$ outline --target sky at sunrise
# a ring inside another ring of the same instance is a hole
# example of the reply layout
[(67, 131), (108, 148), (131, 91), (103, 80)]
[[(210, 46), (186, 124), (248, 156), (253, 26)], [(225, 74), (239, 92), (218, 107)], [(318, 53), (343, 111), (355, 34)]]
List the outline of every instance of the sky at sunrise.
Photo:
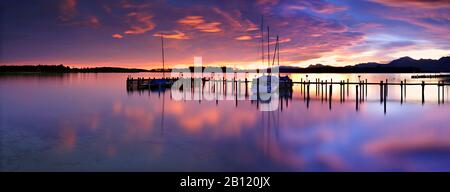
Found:
[(435, 59), (450, 55), (450, 0), (444, 0), (304, 0), (259, 0), (253, 1), (233, 0), (50, 0), (1, 0), (1, 7), (1, 65), (62, 64), (77, 67), (111, 66), (116, 67), (161, 68), (161, 41), (159, 35), (163, 33), (165, 38), (166, 66), (193, 65), (194, 56), (202, 56), (204, 65), (223, 65), (250, 68), (261, 65), (261, 43), (260, 28), (262, 15), (264, 15), (264, 23), (270, 27), (273, 43), (277, 34), (280, 38), (280, 57), (282, 65), (305, 66), (317, 63), (340, 66), (372, 61), (377, 62), (385, 62), (404, 56), (409, 56), (416, 59), (425, 58)]

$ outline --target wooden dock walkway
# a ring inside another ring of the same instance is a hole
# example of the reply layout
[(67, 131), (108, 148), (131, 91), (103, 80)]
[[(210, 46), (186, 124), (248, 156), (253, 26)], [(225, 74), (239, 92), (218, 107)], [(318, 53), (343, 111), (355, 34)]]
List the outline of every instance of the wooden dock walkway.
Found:
[[(304, 100), (310, 100), (310, 86), (315, 86), (315, 92), (316, 96), (320, 96), (326, 100), (331, 99), (333, 88), (333, 86), (338, 85), (340, 86), (340, 101), (342, 102), (346, 100), (346, 94), (348, 97), (350, 90), (349, 86), (351, 85), (355, 86), (355, 92), (356, 100), (364, 101), (367, 98), (368, 86), (379, 86), (380, 94), (380, 103), (386, 102), (389, 88), (391, 86), (401, 86), (401, 102), (406, 101), (407, 86), (421, 86), (422, 103), (425, 103), (425, 93), (426, 87), (433, 86), (438, 86), (438, 103), (444, 103), (445, 99), (445, 86), (450, 86), (450, 84), (443, 81), (440, 81), (432, 83), (426, 83), (425, 81), (419, 82), (408, 82), (405, 80), (398, 82), (389, 82), (388, 80), (377, 82), (370, 82), (366, 79), (358, 82), (350, 82), (349, 79), (345, 80), (337, 81), (320, 80), (318, 77), (312, 81), (310, 80), (305, 81), (302, 79), (298, 82), (291, 82), (280, 87), (280, 88), (292, 90), (292, 86), (296, 84), (300, 86), (300, 90), (304, 96)], [(221, 79), (199, 78), (167, 78), (172, 84), (179, 80), (191, 81), (191, 85), (195, 86), (196, 83), (201, 82), (201, 85), (205, 86), (205, 82), (219, 83), (225, 86), (230, 83), (235, 89), (242, 84), (245, 85), (246, 96), (248, 93), (249, 84), (254, 81), (249, 81), (246, 77), (244, 80), (240, 79), (227, 79), (223, 78)], [(127, 90), (142, 90), (149, 89), (149, 83), (155, 78), (127, 78)]]

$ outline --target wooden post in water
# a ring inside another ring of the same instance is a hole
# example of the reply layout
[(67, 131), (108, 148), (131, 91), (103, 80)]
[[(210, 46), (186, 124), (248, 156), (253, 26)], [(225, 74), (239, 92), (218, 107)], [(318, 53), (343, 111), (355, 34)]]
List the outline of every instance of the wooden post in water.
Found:
[(319, 78), (317, 78), (316, 85), (316, 97), (318, 97), (319, 93), (319, 85), (320, 87), (319, 82), (320, 81)]
[(220, 85), (219, 81), (215, 81), (214, 84), (215, 90), (214, 88), (215, 91), (216, 105), (218, 105), (218, 96), (219, 92), (218, 94), (220, 88), (219, 87), (219, 83)]
[(401, 104), (403, 104), (403, 81), (400, 82), (401, 94)]
[(323, 89), (323, 80), (321, 80), (321, 101), (323, 104), (323, 98), (324, 94)]
[(222, 80), (222, 89), (224, 96), (227, 91), (227, 82), (225, 76), (224, 76)]
[(310, 96), (310, 80), (308, 81), (307, 90), (307, 99), (309, 102)]
[(383, 88), (383, 81), (380, 81), (380, 105), (383, 101), (383, 96), (384, 94), (383, 91), (384, 93)]
[(329, 89), (330, 89), (329, 94), (329, 108), (331, 111), (332, 105), (332, 84), (330, 84)]
[(368, 81), (366, 78), (365, 83), (365, 97), (367, 101), (368, 91)]
[(359, 97), (358, 99), (359, 94), (359, 90), (357, 89), (359, 89), (358, 85), (356, 85), (355, 90), (355, 94), (356, 100), (355, 98), (356, 108), (357, 112), (359, 109)]
[(387, 108), (387, 104), (388, 88), (388, 83), (386, 78), (386, 82), (384, 88), (384, 100), (383, 98), (384, 104), (384, 113), (386, 116)]
[(442, 104), (446, 103), (445, 102), (445, 88), (444, 81), (442, 81)]
[(257, 100), (259, 104), (260, 95), (260, 91), (259, 88), (260, 90), (259, 85), (259, 78), (257, 78), (257, 86), (256, 84), (257, 88)]
[(364, 103), (365, 98), (364, 94), (365, 96), (364, 92), (365, 93), (364, 79), (362, 82), (361, 80), (361, 98)]
[(386, 79), (385, 87), (384, 91), (387, 96), (388, 94), (388, 79)]
[(349, 86), (350, 82), (349, 84), (349, 79), (347, 79), (347, 96), (349, 96)]
[(328, 95), (328, 85), (326, 84), (328, 84), (326, 79), (325, 82), (325, 101), (327, 101)]
[(339, 90), (340, 88), (340, 103), (342, 103), (343, 99), (343, 95), (342, 97), (343, 93), (343, 88), (342, 79), (339, 83), (340, 87)]
[(342, 101), (342, 86), (341, 82), (338, 82), (339, 88), (339, 100), (341, 104)]
[(302, 92), (304, 99), (305, 102), (306, 100), (306, 81), (301, 84), (301, 85), (303, 88), (303, 94)]
[(307, 87), (307, 99), (306, 100), (307, 104), (307, 108), (309, 108), (310, 96), (310, 82), (309, 80)]
[(238, 81), (234, 80), (234, 84), (233, 82), (235, 88), (235, 92), (234, 90), (235, 96), (235, 107), (239, 106), (238, 105), (238, 91), (237, 82)]
[(404, 81), (404, 86), (405, 84), (404, 89), (404, 98), (406, 102), (406, 94), (407, 86), (407, 82), (405, 78)]
[(384, 113), (386, 116), (387, 110), (387, 91), (388, 87), (387, 89), (387, 84), (385, 84), (384, 99), (383, 98), (384, 102)]
[(245, 81), (245, 97), (248, 98), (248, 80), (246, 76)]
[(425, 88), (425, 81), (422, 81), (422, 86), (421, 84), (422, 88), (422, 104), (424, 104), (425, 100), (425, 92), (424, 94)]
[(440, 100), (441, 93), (440, 92), (441, 88), (440, 87), (441, 81), (438, 81), (437, 87), (438, 91), (438, 104), (440, 104), (441, 98)]
[(300, 90), (301, 88), (300, 93), (303, 94), (303, 78), (301, 78), (300, 85)]
[(342, 91), (342, 102), (346, 101), (345, 100), (345, 81), (343, 80), (341, 81)]
[(235, 78), (232, 78), (231, 83), (231, 94), (234, 95), (235, 91)]
[(360, 88), (359, 87), (360, 91), (360, 102), (362, 103), (364, 99), (364, 96), (363, 91), (364, 87), (362, 81), (359, 82)]
[(317, 92), (318, 88), (317, 90), (317, 84), (318, 86), (317, 82), (317, 78), (315, 78), (315, 91), (316, 97), (318, 93)]
[(346, 101), (345, 100), (345, 81), (343, 80), (341, 81), (342, 89), (342, 102)]

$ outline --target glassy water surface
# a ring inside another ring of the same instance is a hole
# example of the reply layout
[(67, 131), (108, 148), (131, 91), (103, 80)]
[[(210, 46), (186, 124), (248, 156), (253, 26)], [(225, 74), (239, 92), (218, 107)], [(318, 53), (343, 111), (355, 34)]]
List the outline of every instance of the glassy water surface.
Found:
[[(332, 102), (322, 96), (323, 89), (310, 85), (310, 100), (305, 99), (304, 87), (294, 84), (292, 96), (280, 100), (279, 110), (268, 112), (258, 110), (258, 103), (247, 100), (207, 101), (175, 101), (171, 92), (127, 91), (125, 81), (127, 76), (142, 77), (156, 77), (161, 74), (85, 74), (0, 76), (0, 171), (7, 171), (450, 171), (450, 103), (448, 87), (444, 87), (443, 104), (436, 86), (425, 86), (425, 102), (422, 103), (422, 86), (409, 86), (403, 100), (400, 86), (390, 86), (386, 103), (380, 101), (380, 85), (368, 85), (363, 101), (356, 101), (356, 87), (352, 85), (343, 87), (344, 101), (340, 98), (341, 88), (338, 84), (332, 87)], [(385, 81), (398, 82), (405, 79), (409, 82), (423, 81), (410, 79), (411, 74), (355, 74), (295, 74), (290, 74), (294, 81), (319, 79), (331, 81), (367, 79), (371, 82)], [(428, 79), (427, 82), (436, 82), (443, 79)], [(244, 87), (240, 87), (239, 95), (245, 93)]]

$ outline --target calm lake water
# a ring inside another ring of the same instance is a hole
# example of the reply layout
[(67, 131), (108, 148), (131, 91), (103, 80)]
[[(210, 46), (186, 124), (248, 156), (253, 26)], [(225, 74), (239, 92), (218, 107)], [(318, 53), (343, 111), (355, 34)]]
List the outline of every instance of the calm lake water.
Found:
[[(317, 93), (314, 84), (310, 88), (310, 101), (305, 100), (301, 86), (295, 84), (291, 98), (281, 100), (279, 110), (264, 113), (258, 109), (258, 103), (249, 100), (207, 101), (175, 101), (171, 92), (127, 91), (125, 81), (128, 75), (135, 77), (155, 77), (161, 74), (85, 74), (0, 76), (0, 171), (450, 171), (450, 104), (448, 87), (444, 89), (444, 103), (438, 103), (437, 86), (425, 86), (425, 103), (422, 104), (421, 86), (408, 86), (406, 97), (402, 102), (400, 86), (389, 86), (386, 105), (380, 101), (380, 85), (369, 85), (363, 102), (359, 102), (357, 111), (355, 98), (356, 86), (345, 87), (345, 101), (340, 101), (340, 85), (333, 85), (331, 106), (328, 100), (323, 100), (321, 92)], [(414, 83), (409, 74), (360, 74), (362, 78), (374, 83), (387, 79), (391, 82), (399, 82), (404, 79)], [(341, 74), (308, 74), (308, 80), (318, 78), (336, 81), (344, 80), (357, 81), (359, 75)], [(306, 80), (306, 74), (290, 74), (294, 81)], [(430, 79), (426, 82), (436, 82), (441, 79)]]

